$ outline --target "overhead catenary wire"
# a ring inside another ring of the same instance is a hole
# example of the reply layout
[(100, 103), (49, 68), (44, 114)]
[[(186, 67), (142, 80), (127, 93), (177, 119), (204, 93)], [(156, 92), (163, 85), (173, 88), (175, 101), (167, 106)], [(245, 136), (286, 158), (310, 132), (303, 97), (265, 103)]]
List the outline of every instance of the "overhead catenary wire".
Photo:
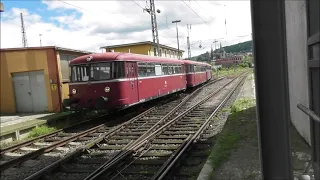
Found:
[[(204, 9), (198, 2), (197, 0), (192, 0), (195, 2), (196, 2), (197, 5), (202, 9)], [(211, 22), (213, 18), (209, 15), (206, 13), (206, 15), (210, 18)], [(205, 11), (204, 10), (204, 12), (205, 12)]]
[[(60, 0), (57, 0), (61, 2), (69, 5), (83, 10), (90, 12), (91, 12), (93, 11), (84, 8), (70, 3)], [(130, 24), (117, 20), (115, 21), (117, 21), (124, 24), (129, 25), (130, 25)], [(100, 9), (100, 12), (102, 12), (106, 13), (106, 11), (101, 11)], [(109, 12), (108, 13), (114, 14), (116, 13)]]
[(211, 30), (211, 26), (199, 15), (187, 4), (184, 0), (181, 1), (196, 15), (210, 28)]

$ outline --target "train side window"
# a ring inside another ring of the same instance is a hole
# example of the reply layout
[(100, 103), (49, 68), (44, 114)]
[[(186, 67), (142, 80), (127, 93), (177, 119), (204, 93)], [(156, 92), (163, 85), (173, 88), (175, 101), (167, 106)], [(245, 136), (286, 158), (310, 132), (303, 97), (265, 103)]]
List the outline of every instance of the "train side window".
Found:
[(147, 76), (154, 76), (155, 74), (155, 65), (152, 63), (148, 63), (147, 68)]
[(173, 72), (172, 65), (168, 65), (168, 74), (173, 74)]
[(138, 63), (138, 71), (139, 77), (143, 77), (147, 76), (147, 69), (146, 64), (142, 63)]
[(179, 74), (180, 73), (179, 66), (180, 65), (176, 65), (174, 66), (175, 70), (175, 74)]
[(156, 64), (155, 67), (155, 75), (158, 76), (162, 74), (162, 69), (160, 64)]
[(162, 73), (163, 75), (167, 75), (168, 73), (168, 68), (167, 64), (162, 64)]
[(173, 63), (171, 66), (172, 70), (172, 74), (173, 74), (177, 73), (175, 71), (175, 65)]
[(112, 78), (123, 78), (125, 77), (124, 68), (124, 62), (113, 62), (112, 65), (112, 74), (113, 74)]

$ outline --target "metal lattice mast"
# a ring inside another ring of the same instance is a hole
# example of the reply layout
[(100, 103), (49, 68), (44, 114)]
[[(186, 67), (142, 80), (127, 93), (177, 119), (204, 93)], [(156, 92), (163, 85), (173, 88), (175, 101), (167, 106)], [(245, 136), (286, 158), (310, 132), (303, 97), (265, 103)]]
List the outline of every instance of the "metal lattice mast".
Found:
[(157, 56), (160, 56), (159, 49), (160, 49), (159, 44), (159, 39), (158, 34), (157, 23), (156, 19), (155, 6), (154, 0), (150, 0), (150, 13), (151, 17), (152, 29), (153, 42), (156, 43), (157, 43)]
[(27, 40), (25, 28), (24, 24), (23, 15), (24, 14), (20, 13), (21, 21), (21, 25), (22, 37), (22, 41), (23, 47), (27, 47), (28, 45), (27, 44)]

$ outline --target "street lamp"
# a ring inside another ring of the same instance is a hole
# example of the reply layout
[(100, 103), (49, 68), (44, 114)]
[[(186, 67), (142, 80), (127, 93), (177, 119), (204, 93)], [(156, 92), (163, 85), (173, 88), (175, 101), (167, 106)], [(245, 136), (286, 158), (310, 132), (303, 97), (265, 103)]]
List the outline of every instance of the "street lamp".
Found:
[(178, 28), (177, 23), (182, 21), (180, 20), (174, 20), (176, 21), (172, 21), (172, 23), (176, 23), (177, 39), (178, 51), (178, 59), (180, 59), (180, 55), (179, 42), (178, 32)]
[[(40, 47), (42, 47), (42, 38), (41, 38), (43, 34), (41, 33), (39, 33), (40, 43)], [(46, 32), (50, 32), (52, 30), (50, 29), (46, 30), (44, 31)]]

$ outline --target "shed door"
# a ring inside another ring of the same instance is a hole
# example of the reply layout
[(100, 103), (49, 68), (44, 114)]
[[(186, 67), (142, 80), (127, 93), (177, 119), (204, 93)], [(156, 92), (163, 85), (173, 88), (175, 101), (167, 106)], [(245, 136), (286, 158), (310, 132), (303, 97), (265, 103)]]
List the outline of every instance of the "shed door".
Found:
[(32, 72), (29, 72), (30, 81), (31, 87), (31, 91), (33, 106), (33, 112), (41, 112), (48, 111), (48, 105), (46, 91), (44, 75), (44, 72), (42, 71), (36, 71)]
[(30, 83), (29, 76), (28, 72), (24, 73), (14, 73), (13, 76), (13, 80), (15, 95), (15, 100), (16, 104), (17, 112), (23, 113), (24, 112), (32, 112), (33, 110), (32, 100)]
[(13, 78), (15, 93), (17, 112), (21, 113), (24, 112), (41, 112), (48, 111), (48, 106), (46, 90), (45, 83), (44, 75), (43, 71), (32, 71), (34, 72), (15, 73), (13, 74)]

